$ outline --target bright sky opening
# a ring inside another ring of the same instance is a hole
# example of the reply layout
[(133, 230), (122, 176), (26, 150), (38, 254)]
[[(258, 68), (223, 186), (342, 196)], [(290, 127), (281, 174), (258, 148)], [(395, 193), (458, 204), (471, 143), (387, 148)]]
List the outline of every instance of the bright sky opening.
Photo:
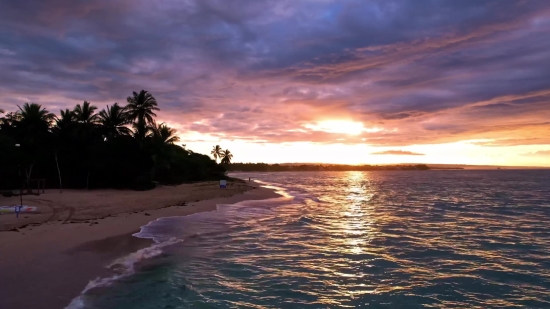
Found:
[(360, 164), (404, 163), (408, 162), (524, 166), (550, 166), (550, 39), (550, 1), (465, 1), (447, 0), (433, 1), (285, 0), (227, 1), (223, 0), (160, 1), (96, 1), (85, 4), (72, 0), (20, 1), (9, 0), (0, 2), (0, 71), (1, 110), (12, 111), (27, 102), (37, 103), (56, 113), (87, 100), (101, 109), (115, 102), (123, 104), (132, 91), (146, 90), (155, 96), (161, 109), (157, 118), (176, 128), (183, 144), (193, 151), (208, 154), (215, 144), (232, 151), (234, 162), (314, 162)]

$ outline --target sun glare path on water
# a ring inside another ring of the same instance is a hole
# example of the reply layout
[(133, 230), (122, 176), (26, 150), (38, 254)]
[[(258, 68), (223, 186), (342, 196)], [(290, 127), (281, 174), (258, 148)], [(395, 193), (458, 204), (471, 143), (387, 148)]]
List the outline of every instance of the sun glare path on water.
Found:
[(83, 302), (81, 309), (126, 308), (138, 309), (163, 308), (366, 308), (477, 308), (490, 309), (513, 308), (550, 308), (548, 264), (550, 234), (546, 223), (550, 217), (545, 203), (550, 198), (545, 186), (550, 177), (543, 171), (484, 170), (463, 172), (449, 171), (326, 172), (232, 173), (233, 177), (244, 179), (251, 177), (262, 185), (276, 190), (284, 195), (279, 198), (217, 205), (217, 210), (180, 217), (170, 217), (153, 221), (142, 228), (138, 236), (155, 239), (158, 243), (139, 262), (142, 266), (134, 267), (134, 256), (130, 256), (131, 276), (121, 280), (96, 281), (105, 284), (101, 290), (86, 291), (79, 297)]

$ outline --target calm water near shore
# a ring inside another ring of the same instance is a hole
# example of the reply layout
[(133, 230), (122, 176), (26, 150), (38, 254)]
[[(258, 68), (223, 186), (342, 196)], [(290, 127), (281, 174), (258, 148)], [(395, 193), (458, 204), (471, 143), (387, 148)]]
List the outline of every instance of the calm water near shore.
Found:
[(158, 243), (112, 264), (118, 275), (92, 282), (85, 293), (71, 303), (72, 308), (362, 308), (550, 308), (550, 171), (424, 171), (258, 173), (234, 174), (243, 178), (251, 177), (280, 190), (284, 197), (272, 200), (243, 202), (233, 205), (218, 205), (218, 211), (156, 220), (145, 227), (138, 236), (152, 238)]

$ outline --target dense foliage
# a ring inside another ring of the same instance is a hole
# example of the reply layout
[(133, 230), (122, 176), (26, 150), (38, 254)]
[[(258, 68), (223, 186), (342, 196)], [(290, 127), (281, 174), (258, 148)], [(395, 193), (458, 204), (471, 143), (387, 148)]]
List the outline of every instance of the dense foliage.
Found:
[(325, 165), (327, 164), (320, 165), (308, 164), (296, 165), (298, 164), (290, 165), (273, 164), (259, 163), (234, 163), (227, 166), (228, 170), (233, 171), (259, 171), (264, 172), (271, 171), (269, 172), (284, 171), (365, 171), (388, 170), (429, 170), (428, 166), (423, 164), (415, 165), (384, 165), (380, 166), (372, 165)]
[(176, 144), (179, 140), (175, 131), (163, 123), (157, 124), (155, 120), (158, 105), (154, 97), (145, 90), (127, 97), (127, 106), (121, 106), (116, 103), (100, 111), (87, 101), (77, 105), (73, 110), (61, 110), (57, 116), (40, 105), (27, 102), (16, 111), (1, 115), (0, 122), (0, 189), (9, 189), (16, 188), (32, 179), (47, 179), (47, 187), (88, 188), (123, 188), (146, 189), (154, 186), (153, 181), (168, 184), (224, 178), (225, 165), (219, 165), (207, 155), (198, 154)]

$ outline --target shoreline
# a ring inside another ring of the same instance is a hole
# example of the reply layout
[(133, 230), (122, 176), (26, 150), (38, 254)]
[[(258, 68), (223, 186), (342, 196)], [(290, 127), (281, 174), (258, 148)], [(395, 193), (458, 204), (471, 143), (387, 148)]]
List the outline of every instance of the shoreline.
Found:
[(89, 282), (99, 277), (109, 276), (110, 272), (106, 267), (113, 261), (153, 244), (153, 240), (131, 236), (140, 231), (141, 227), (162, 217), (183, 216), (195, 213), (216, 210), (216, 204), (231, 204), (248, 200), (259, 200), (280, 197), (274, 190), (261, 187), (258, 183), (250, 182), (246, 191), (227, 196), (217, 197), (188, 203), (184, 206), (172, 206), (155, 209), (127, 212), (109, 216), (102, 219), (90, 219), (78, 223), (66, 224), (56, 221), (51, 221), (35, 226), (31, 225), (16, 232), (4, 231), (0, 233), (0, 289), (2, 296), (0, 300), (0, 308), (65, 308), (74, 298), (79, 296)]
[[(0, 231), (10, 230), (15, 231), (23, 227), (31, 227), (53, 222), (74, 223), (88, 223), (92, 221), (126, 213), (145, 211), (173, 206), (184, 206), (190, 203), (217, 197), (228, 197), (249, 190), (250, 185), (242, 181), (230, 181), (226, 189), (220, 190), (218, 182), (212, 181), (202, 182), (172, 186), (160, 186), (152, 190), (144, 191), (104, 189), (94, 190), (77, 190), (73, 189), (65, 190), (61, 193), (51, 189), (39, 195), (23, 195), (23, 205), (37, 207), (38, 212), (32, 213), (21, 213), (18, 219), (13, 213), (0, 215)], [(0, 206), (11, 206), (20, 205), (19, 196), (5, 197), (0, 196)]]

